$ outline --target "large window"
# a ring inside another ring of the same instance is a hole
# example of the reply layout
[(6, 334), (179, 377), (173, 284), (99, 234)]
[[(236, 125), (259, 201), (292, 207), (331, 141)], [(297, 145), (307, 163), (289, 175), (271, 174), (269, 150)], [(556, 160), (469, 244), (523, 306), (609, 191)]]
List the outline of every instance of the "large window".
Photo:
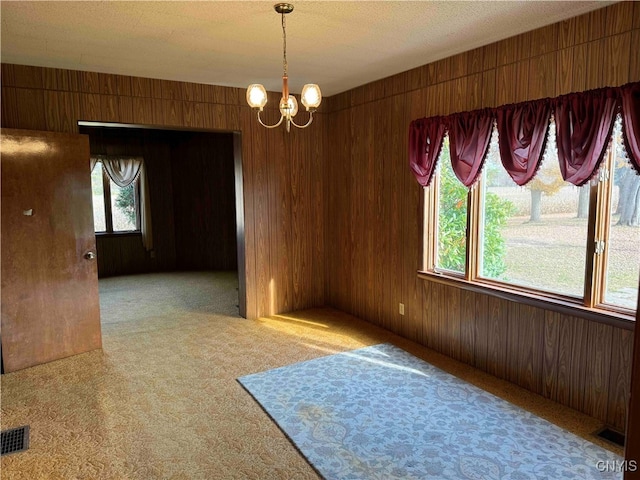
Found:
[(611, 143), (598, 174), (584, 186), (578, 187), (563, 181), (558, 164), (554, 125), (550, 129), (544, 158), (533, 180), (523, 187), (516, 185), (502, 166), (495, 131), (480, 179), (472, 188), (466, 189), (455, 177), (451, 168), (446, 137), (433, 182), (425, 190), (425, 270), (495, 288), (521, 291), (549, 299), (556, 299), (598, 309), (628, 312), (636, 309), (640, 271), (640, 178), (629, 165), (620, 137), (620, 127), (618, 121)]
[(544, 158), (535, 178), (524, 187), (516, 185), (501, 164), (497, 140), (495, 135), (487, 158), (483, 177), (481, 203), (482, 207), (481, 234), (480, 277), (566, 295), (581, 296), (584, 290), (585, 266), (589, 204), (589, 186), (579, 188), (563, 181), (559, 167), (555, 142), (555, 128), (552, 124)]
[(92, 183), (94, 222), (95, 232), (100, 233), (129, 232), (140, 230), (139, 188), (139, 183), (136, 179), (132, 184), (126, 187), (120, 187), (108, 176), (102, 161), (97, 161), (92, 171), (91, 179)]

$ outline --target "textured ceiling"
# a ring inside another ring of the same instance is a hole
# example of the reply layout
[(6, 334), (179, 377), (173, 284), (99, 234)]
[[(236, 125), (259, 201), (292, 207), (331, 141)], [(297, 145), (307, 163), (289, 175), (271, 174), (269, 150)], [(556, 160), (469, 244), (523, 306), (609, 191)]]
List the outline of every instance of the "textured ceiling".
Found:
[[(163, 1), (18, 2), (2, 0), (1, 5), (1, 58), (3, 62), (119, 74), (240, 87), (262, 82), (269, 90), (280, 90), (282, 71), (282, 46), (280, 17), (273, 9), (274, 1), (199, 1), (185, 2)], [(583, 1), (508, 1), (383, 1), (321, 2), (303, 0), (294, 3), (295, 11), (287, 17), (289, 74), (292, 91), (299, 93), (304, 83), (318, 83), (327, 96), (433, 61), (599, 8), (615, 2)]]

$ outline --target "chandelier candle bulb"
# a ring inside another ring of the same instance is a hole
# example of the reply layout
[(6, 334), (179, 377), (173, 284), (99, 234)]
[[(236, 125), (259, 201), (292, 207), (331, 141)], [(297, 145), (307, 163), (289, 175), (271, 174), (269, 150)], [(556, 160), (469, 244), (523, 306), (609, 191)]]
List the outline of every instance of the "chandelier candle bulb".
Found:
[(321, 102), (321, 92), (319, 86), (315, 84), (306, 84), (303, 88), (301, 95), (301, 102), (309, 112), (310, 111), (317, 109)]
[(248, 104), (253, 108), (256, 108), (262, 111), (267, 102), (267, 94), (265, 89), (263, 85), (259, 84), (253, 84), (248, 87), (246, 96)]
[(285, 15), (293, 12), (293, 5), (286, 3), (279, 3), (274, 5), (275, 12), (281, 14), (283, 37), (283, 65), (282, 88), (282, 95), (279, 106), (281, 116), (278, 122), (273, 125), (266, 125), (262, 120), (260, 114), (267, 102), (267, 94), (263, 85), (259, 84), (251, 84), (247, 89), (246, 97), (248, 105), (257, 111), (257, 118), (259, 123), (267, 128), (276, 128), (285, 121), (286, 132), (290, 132), (290, 126), (293, 125), (298, 128), (306, 128), (313, 122), (313, 114), (320, 105), (322, 97), (320, 89), (317, 84), (304, 84), (301, 95), (301, 102), (309, 114), (309, 118), (306, 124), (300, 126), (294, 122), (293, 117), (298, 113), (298, 103), (296, 97), (290, 94), (288, 79), (287, 46), (286, 41), (286, 24)]

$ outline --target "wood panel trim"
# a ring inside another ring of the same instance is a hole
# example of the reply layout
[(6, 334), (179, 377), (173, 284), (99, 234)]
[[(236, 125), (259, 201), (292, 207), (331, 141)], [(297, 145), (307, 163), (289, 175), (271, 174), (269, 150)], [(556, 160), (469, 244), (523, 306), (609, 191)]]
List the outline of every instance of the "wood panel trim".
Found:
[(244, 206), (243, 174), (242, 163), (242, 138), (240, 133), (233, 133), (234, 178), (235, 182), (236, 237), (237, 247), (238, 282), (239, 312), (240, 316), (247, 318), (247, 299), (246, 276), (246, 264), (245, 260), (246, 252)]

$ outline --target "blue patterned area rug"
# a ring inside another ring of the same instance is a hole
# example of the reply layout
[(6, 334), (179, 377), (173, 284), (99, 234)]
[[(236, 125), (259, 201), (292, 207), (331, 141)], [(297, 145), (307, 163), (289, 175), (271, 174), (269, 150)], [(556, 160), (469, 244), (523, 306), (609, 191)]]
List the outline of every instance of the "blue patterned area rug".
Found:
[(519, 480), (622, 479), (622, 473), (613, 471), (622, 458), (443, 371), (390, 344), (381, 344), (241, 377), (237, 379), (279, 426), (318, 472), (327, 479), (469, 479), (478, 480), (501, 479)]

